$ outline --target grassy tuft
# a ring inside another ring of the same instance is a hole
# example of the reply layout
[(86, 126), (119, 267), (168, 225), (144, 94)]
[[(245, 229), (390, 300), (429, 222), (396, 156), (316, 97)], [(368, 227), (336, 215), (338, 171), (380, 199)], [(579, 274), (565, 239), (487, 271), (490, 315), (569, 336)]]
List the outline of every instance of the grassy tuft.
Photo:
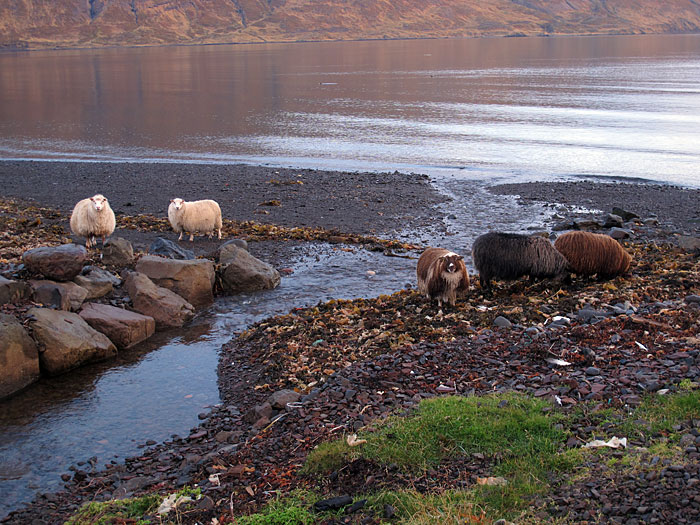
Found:
[(102, 502), (91, 502), (81, 507), (76, 514), (67, 521), (65, 525), (104, 525), (127, 522), (141, 525), (150, 524), (151, 520), (142, 520), (143, 516), (155, 513), (164, 498), (156, 493), (136, 498), (132, 498)]

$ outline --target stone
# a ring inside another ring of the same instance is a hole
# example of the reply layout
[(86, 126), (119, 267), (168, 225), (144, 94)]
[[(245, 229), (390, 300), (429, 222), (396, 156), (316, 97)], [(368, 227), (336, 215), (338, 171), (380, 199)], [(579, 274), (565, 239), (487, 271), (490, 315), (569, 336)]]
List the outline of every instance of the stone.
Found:
[(642, 223), (646, 226), (658, 226), (659, 222), (658, 218), (654, 217), (650, 217), (643, 219)]
[(4, 398), (21, 390), (37, 380), (40, 375), (39, 357), (37, 348), (35, 343), (27, 333), (21, 323), (11, 315), (0, 314), (0, 399)]
[(619, 207), (613, 207), (612, 214), (616, 215), (622, 218), (625, 223), (633, 219), (640, 219), (639, 215), (633, 212), (627, 211)]
[(43, 275), (45, 278), (56, 281), (69, 281), (79, 274), (86, 262), (88, 257), (87, 251), (84, 246), (73, 244), (67, 244), (54, 247), (41, 247), (26, 251), (22, 256), (23, 264), (32, 272)]
[(597, 368), (592, 366), (585, 369), (585, 374), (589, 376), (596, 376), (600, 375), (600, 370)]
[(29, 296), (31, 291), (29, 286), (25, 282), (12, 280), (0, 276), (0, 304), (15, 303), (19, 302)]
[(252, 256), (244, 249), (232, 245), (229, 249), (221, 253), (220, 260), (221, 266), (220, 273), (223, 291), (227, 293), (242, 293), (274, 288), (278, 286), (281, 280), (279, 272), (270, 265)]
[(286, 408), (287, 403), (293, 403), (299, 401), (301, 398), (301, 394), (292, 390), (287, 389), (283, 389), (272, 394), (267, 400), (273, 409), (281, 410)]
[(119, 286), (121, 283), (121, 279), (109, 272), (98, 267), (86, 266), (81, 273), (73, 279), (73, 282), (84, 288), (87, 292), (86, 300), (100, 298), (112, 293), (114, 286)]
[(502, 316), (498, 316), (494, 321), (494, 325), (498, 327), (507, 328), (508, 328), (512, 327), (512, 323), (509, 320)]
[(94, 303), (87, 303), (79, 314), (91, 327), (104, 334), (120, 349), (127, 349), (149, 338), (155, 331), (155, 321), (152, 317), (109, 305)]
[(59, 286), (54, 281), (34, 281), (35, 286), (31, 287), (32, 293), (32, 300), (36, 303), (46, 307), (69, 311), (71, 307), (70, 300), (67, 289)]
[(684, 301), (689, 304), (692, 303), (700, 304), (700, 295), (692, 294), (685, 297)]
[(222, 259), (229, 260), (235, 256), (234, 253), (236, 248), (241, 249), (248, 251), (248, 246), (247, 242), (243, 239), (232, 239), (221, 245), (218, 250), (217, 256), (217, 260), (221, 261)]
[(49, 375), (58, 375), (86, 363), (103, 360), (116, 356), (118, 350), (106, 336), (90, 327), (80, 316), (74, 313), (41, 308), (32, 308), (27, 312), (32, 321), (33, 336), (37, 343), (41, 370)]
[(31, 280), (29, 283), (33, 291), (33, 300), (38, 303), (55, 306), (55, 302), (51, 302), (60, 296), (61, 300), (60, 307), (56, 305), (59, 309), (76, 311), (80, 309), (88, 294), (87, 290), (74, 282), (57, 282), (46, 280)]
[(213, 293), (213, 287), (215, 280), (215, 272), (213, 263), (207, 259), (187, 260), (177, 260), (149, 255), (140, 258), (136, 265), (136, 271), (145, 274), (157, 285), (168, 289), (182, 297), (195, 307), (201, 307), (212, 303), (214, 298)]
[(269, 419), (272, 415), (273, 410), (271, 405), (269, 402), (265, 402), (259, 405), (256, 405), (247, 412), (244, 417), (244, 421), (253, 424), (262, 418), (266, 418)]
[(691, 253), (700, 253), (700, 238), (692, 236), (679, 235), (677, 240), (678, 246), (685, 251)]
[(128, 240), (118, 237), (116, 238), (111, 238), (104, 244), (102, 252), (102, 263), (106, 265), (123, 268), (131, 265), (134, 260), (134, 253), (132, 244)]
[(588, 230), (600, 228), (601, 224), (597, 221), (593, 219), (575, 219), (574, 222), (575, 228), (581, 230)]
[(612, 213), (607, 215), (606, 219), (603, 225), (605, 228), (622, 227), (624, 222), (622, 218), (618, 215)]
[(194, 316), (195, 310), (193, 306), (183, 298), (170, 290), (156, 285), (144, 274), (137, 272), (130, 272), (125, 281), (125, 286), (131, 298), (135, 310), (144, 315), (152, 317), (155, 321), (157, 329), (176, 327), (181, 327)]
[(612, 227), (609, 233), (610, 237), (615, 238), (613, 239), (619, 240), (627, 238), (631, 236), (632, 232), (627, 229), (616, 227)]
[(148, 250), (149, 255), (155, 255), (167, 258), (181, 260), (194, 260), (195, 256), (193, 251), (184, 249), (172, 241), (159, 237), (154, 241), (152, 242)]

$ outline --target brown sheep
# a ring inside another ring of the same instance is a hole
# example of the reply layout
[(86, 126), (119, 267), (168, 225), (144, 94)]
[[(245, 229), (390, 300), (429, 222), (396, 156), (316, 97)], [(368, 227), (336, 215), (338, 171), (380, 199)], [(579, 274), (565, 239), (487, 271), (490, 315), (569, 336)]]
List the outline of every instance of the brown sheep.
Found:
[(581, 231), (573, 231), (564, 234), (556, 239), (554, 246), (568, 261), (573, 272), (582, 275), (598, 274), (600, 278), (608, 278), (625, 273), (630, 269), (631, 257), (616, 240), (607, 235)]
[(419, 258), (417, 266), (417, 274), (418, 290), (426, 295), (427, 299), (437, 299), (439, 308), (443, 302), (449, 302), (451, 306), (455, 304), (457, 292), (466, 292), (469, 288), (469, 276), (462, 256), (445, 249), (432, 247), (425, 250)]

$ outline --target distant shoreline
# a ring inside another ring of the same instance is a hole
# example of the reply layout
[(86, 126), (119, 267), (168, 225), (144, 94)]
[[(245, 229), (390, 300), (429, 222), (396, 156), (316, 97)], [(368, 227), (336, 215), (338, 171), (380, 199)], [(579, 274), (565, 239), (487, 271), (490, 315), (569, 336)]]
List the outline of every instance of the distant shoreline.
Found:
[(220, 42), (186, 42), (131, 44), (121, 45), (115, 44), (76, 46), (49, 45), (42, 47), (25, 47), (17, 45), (0, 45), (0, 54), (41, 51), (102, 50), (152, 48), (171, 47), (216, 46), (252, 46), (276, 44), (297, 44), (320, 43), (400, 41), (433, 40), (463, 40), (486, 39), (515, 38), (563, 38), (608, 37), (619, 36), (637, 37), (654, 35), (659, 36), (700, 36), (700, 31), (695, 32), (664, 32), (656, 33), (652, 32), (644, 33), (625, 32), (585, 33), (528, 34), (524, 33), (488, 34), (469, 36), (447, 36), (405, 37), (330, 39), (271, 40), (238, 42), (234, 41)]

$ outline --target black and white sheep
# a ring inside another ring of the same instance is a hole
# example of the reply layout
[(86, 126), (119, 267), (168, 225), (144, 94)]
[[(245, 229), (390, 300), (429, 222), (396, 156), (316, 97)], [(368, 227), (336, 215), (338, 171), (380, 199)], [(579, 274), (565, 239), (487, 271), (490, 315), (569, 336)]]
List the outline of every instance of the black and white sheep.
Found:
[(207, 234), (211, 237), (214, 231), (218, 231), (218, 239), (222, 238), (221, 227), (222, 229), (222, 216), (219, 204), (216, 201), (207, 199), (187, 202), (180, 198), (176, 198), (171, 200), (168, 210), (168, 219), (174, 231), (180, 233), (178, 240), (181, 240), (184, 232), (190, 232), (190, 242), (193, 242), (195, 233)]
[(111, 208), (107, 199), (102, 194), (97, 194), (92, 197), (81, 200), (75, 206), (72, 212), (70, 220), (70, 225), (72, 232), (76, 235), (86, 238), (86, 248), (97, 245), (96, 238), (101, 237), (103, 245), (107, 236), (112, 234), (116, 226), (116, 222), (114, 213)]
[(549, 240), (539, 236), (530, 236), (519, 234), (495, 232), (490, 232), (477, 238), (473, 244), (472, 253), (474, 264), (479, 273), (481, 288), (489, 289), (491, 278), (508, 279), (516, 279), (525, 275), (535, 278), (552, 278), (561, 279), (568, 277), (569, 267), (566, 258), (557, 251)]

